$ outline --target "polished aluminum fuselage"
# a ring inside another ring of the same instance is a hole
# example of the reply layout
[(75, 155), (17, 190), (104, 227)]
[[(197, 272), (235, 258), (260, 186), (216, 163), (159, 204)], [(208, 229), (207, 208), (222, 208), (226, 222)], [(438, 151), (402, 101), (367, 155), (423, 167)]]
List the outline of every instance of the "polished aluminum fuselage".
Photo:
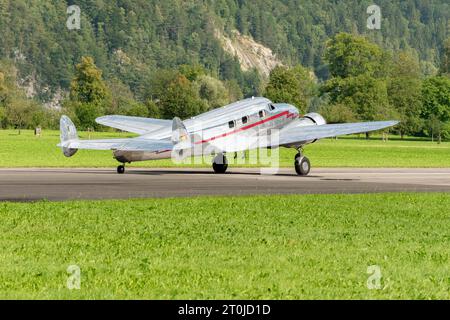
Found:
[[(274, 104), (269, 100), (265, 98), (252, 98), (233, 103), (229, 105), (216, 109), (207, 112), (186, 120), (183, 122), (194, 144), (201, 147), (192, 152), (192, 155), (203, 155), (215, 152), (214, 147), (210, 148), (203, 148), (203, 146), (212, 145), (219, 143), (226, 143), (232, 139), (240, 140), (240, 137), (257, 136), (268, 132), (273, 129), (279, 129), (284, 127), (299, 117), (299, 113), (296, 107), (289, 104)], [(114, 155), (116, 159), (122, 162), (129, 162), (172, 158), (172, 150), (163, 150), (158, 152), (115, 151)], [(144, 134), (142, 138), (169, 140), (171, 139), (172, 132), (171, 128), (166, 128)]]

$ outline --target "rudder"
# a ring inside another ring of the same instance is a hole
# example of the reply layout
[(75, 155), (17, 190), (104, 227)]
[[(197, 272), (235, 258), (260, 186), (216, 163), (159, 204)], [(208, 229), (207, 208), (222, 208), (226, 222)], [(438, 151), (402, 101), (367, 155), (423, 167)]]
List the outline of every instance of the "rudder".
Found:
[(63, 115), (60, 120), (60, 139), (61, 143), (60, 145), (62, 149), (63, 153), (66, 157), (70, 157), (74, 155), (78, 150), (79, 149), (74, 149), (66, 147), (64, 146), (69, 142), (74, 140), (78, 140), (78, 136), (77, 131), (75, 126), (69, 117)]

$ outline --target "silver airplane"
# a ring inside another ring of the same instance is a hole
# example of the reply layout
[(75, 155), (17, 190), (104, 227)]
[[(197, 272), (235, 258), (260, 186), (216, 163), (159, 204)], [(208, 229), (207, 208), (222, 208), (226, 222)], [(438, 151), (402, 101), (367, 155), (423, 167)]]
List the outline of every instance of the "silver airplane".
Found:
[(102, 150), (111, 150), (115, 159), (122, 163), (117, 168), (117, 172), (122, 175), (125, 171), (125, 164), (139, 161), (174, 158), (182, 159), (192, 156), (213, 155), (212, 166), (215, 173), (225, 173), (228, 167), (227, 154), (260, 148), (270, 148), (285, 147), (298, 149), (293, 165), (298, 175), (307, 176), (311, 168), (309, 159), (302, 154), (303, 147), (323, 138), (374, 131), (396, 125), (399, 121), (382, 121), (340, 124), (327, 124), (324, 118), (318, 113), (311, 113), (300, 115), (298, 109), (292, 105), (284, 103), (273, 103), (268, 99), (260, 97), (242, 100), (183, 121), (178, 118), (167, 120), (114, 115), (104, 116), (96, 119), (96, 123), (140, 135), (134, 138), (90, 140), (80, 140), (73, 122), (66, 115), (60, 118), (60, 146), (65, 157), (72, 157), (79, 149)]

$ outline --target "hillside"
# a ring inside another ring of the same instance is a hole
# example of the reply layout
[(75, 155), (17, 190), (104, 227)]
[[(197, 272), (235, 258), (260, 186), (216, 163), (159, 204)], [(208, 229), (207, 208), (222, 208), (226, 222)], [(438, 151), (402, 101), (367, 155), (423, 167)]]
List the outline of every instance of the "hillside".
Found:
[(262, 75), (266, 78), (269, 76), (271, 70), (275, 67), (283, 64), (273, 53), (271, 49), (255, 41), (252, 37), (243, 35), (238, 30), (233, 30), (230, 37), (219, 31), (216, 32), (216, 36), (220, 41), (223, 49), (231, 55), (237, 57), (239, 61), (241, 69), (244, 71), (248, 71), (255, 68)]
[[(19, 69), (21, 82), (30, 90), (30, 94), (37, 94), (44, 100), (51, 100), (60, 87), (67, 91), (74, 72), (74, 67), (84, 55), (93, 56), (106, 79), (116, 78), (129, 87), (138, 100), (147, 95), (145, 86), (159, 68), (170, 69), (183, 64), (201, 64), (215, 77), (225, 80), (235, 79), (240, 86), (258, 87), (250, 82), (259, 80), (245, 74), (245, 70), (255, 66), (266, 76), (269, 67), (278, 64), (293, 65), (299, 63), (312, 68), (321, 79), (328, 77), (328, 69), (322, 60), (326, 39), (340, 31), (365, 34), (372, 40), (391, 50), (409, 49), (416, 51), (421, 60), (424, 72), (433, 73), (440, 62), (443, 41), (449, 35), (450, 23), (450, 8), (447, 0), (420, 1), (410, 0), (395, 2), (387, 0), (378, 1), (383, 13), (382, 30), (367, 30), (366, 25), (368, 1), (351, 0), (345, 1), (270, 0), (252, 1), (225, 0), (209, 1), (154, 0), (150, 1), (112, 0), (77, 0), (76, 4), (81, 7), (81, 30), (70, 30), (66, 29), (67, 7), (76, 1), (40, 0), (0, 0), (0, 58), (12, 60)], [(236, 38), (236, 29), (242, 36), (237, 43), (246, 42), (248, 46), (234, 46), (234, 53), (238, 52), (240, 59), (234, 58), (230, 46)], [(254, 60), (254, 48), (263, 48), (268, 52), (260, 59)], [(221, 31), (226, 42), (216, 37), (216, 29)]]

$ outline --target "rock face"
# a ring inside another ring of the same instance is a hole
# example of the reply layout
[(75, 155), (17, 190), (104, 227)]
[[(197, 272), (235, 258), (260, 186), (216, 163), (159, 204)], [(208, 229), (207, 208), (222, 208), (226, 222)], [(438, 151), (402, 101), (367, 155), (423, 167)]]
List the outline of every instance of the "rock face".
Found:
[(231, 37), (226, 36), (221, 31), (216, 30), (216, 37), (220, 40), (225, 51), (238, 58), (241, 66), (242, 70), (246, 71), (255, 68), (264, 76), (268, 77), (271, 70), (277, 66), (282, 64), (273, 53), (271, 49), (257, 42), (253, 39), (251, 37), (240, 34), (238, 30), (234, 30)]

